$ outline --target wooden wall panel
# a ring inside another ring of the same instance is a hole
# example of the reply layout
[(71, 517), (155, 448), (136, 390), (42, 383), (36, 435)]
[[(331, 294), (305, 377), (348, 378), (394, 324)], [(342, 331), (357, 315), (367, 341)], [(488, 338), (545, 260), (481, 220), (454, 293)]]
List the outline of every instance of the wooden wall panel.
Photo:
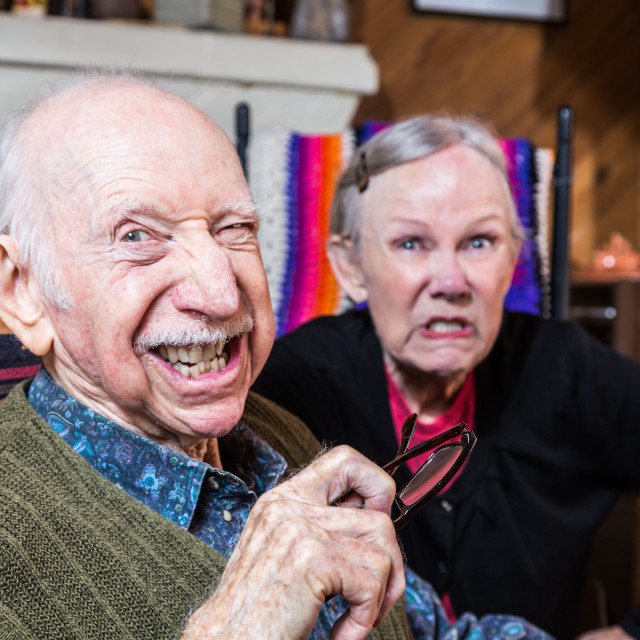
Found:
[(568, 0), (569, 20), (563, 26), (514, 21), (412, 13), (408, 0), (353, 0), (352, 11), (354, 40), (366, 43), (381, 69), (381, 91), (363, 101), (354, 122), (370, 119), (395, 119), (427, 111), (441, 110), (473, 114), (492, 121), (500, 136), (527, 136), (541, 146), (554, 146), (557, 106), (567, 103), (576, 109), (574, 209), (572, 231), (572, 255), (576, 264), (588, 265), (593, 248), (605, 242), (612, 231), (619, 231), (640, 247), (640, 0)]

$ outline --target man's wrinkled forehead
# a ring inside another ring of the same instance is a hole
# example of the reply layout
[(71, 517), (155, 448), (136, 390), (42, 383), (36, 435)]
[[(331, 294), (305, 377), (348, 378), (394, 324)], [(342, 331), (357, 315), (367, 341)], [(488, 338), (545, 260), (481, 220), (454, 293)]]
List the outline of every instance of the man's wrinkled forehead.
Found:
[(107, 78), (73, 86), (46, 101), (33, 112), (32, 117), (36, 118), (42, 116), (50, 126), (50, 131), (64, 135), (79, 128), (100, 129), (111, 127), (125, 129), (129, 120), (133, 117), (150, 119), (159, 114), (168, 112), (171, 108), (200, 115), (203, 120), (208, 120), (207, 116), (177, 95), (145, 83), (127, 79)]
[[(205, 115), (180, 98), (151, 86), (127, 83), (105, 85), (74, 88), (54, 98), (31, 115), (31, 155), (35, 171), (49, 192), (49, 202), (68, 204), (67, 215), (72, 211), (95, 210), (106, 203), (97, 201), (132, 168), (130, 159), (135, 157), (139, 167), (167, 156), (175, 163), (177, 155), (189, 159), (216, 149), (216, 164), (237, 165), (235, 149), (222, 130)], [(187, 179), (187, 172), (172, 175), (174, 186)], [(160, 193), (167, 185), (157, 184)], [(123, 200), (128, 200), (128, 194), (123, 194)]]
[(189, 137), (189, 129), (197, 129), (200, 134), (195, 140), (201, 138), (204, 131), (224, 152), (233, 147), (222, 130), (204, 114), (184, 100), (175, 95), (152, 86), (130, 81), (115, 80), (73, 87), (53, 98), (34, 111), (27, 121), (32, 146), (36, 143), (43, 156), (54, 165), (68, 163), (73, 170), (91, 169), (86, 164), (92, 157), (101, 158), (138, 148), (141, 144), (149, 145), (158, 140), (162, 131), (178, 130), (193, 143), (194, 136)]

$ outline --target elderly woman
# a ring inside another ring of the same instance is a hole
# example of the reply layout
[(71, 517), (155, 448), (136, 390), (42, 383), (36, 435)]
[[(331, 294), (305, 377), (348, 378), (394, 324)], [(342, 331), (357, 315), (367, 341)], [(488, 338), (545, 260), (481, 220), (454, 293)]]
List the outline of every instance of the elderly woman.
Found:
[[(640, 489), (640, 365), (595, 342), (574, 324), (502, 312), (523, 234), (515, 209), (500, 147), (485, 127), (471, 120), (424, 116), (403, 121), (378, 134), (356, 153), (337, 185), (328, 253), (338, 282), (351, 299), (367, 308), (313, 321), (278, 340), (255, 389), (297, 414), (326, 442), (351, 444), (373, 459), (383, 462), (396, 452), (401, 422), (411, 412), (419, 414), (415, 443), (463, 420), (477, 433), (478, 444), (456, 479), (400, 532), (408, 564), (435, 586), (452, 613), (504, 611), (521, 615), (561, 638), (571, 638), (575, 632), (585, 563), (593, 534), (622, 491)], [(640, 607), (613, 628), (598, 632), (603, 637), (640, 637)], [(409, 478), (410, 468), (397, 473), (399, 483)]]

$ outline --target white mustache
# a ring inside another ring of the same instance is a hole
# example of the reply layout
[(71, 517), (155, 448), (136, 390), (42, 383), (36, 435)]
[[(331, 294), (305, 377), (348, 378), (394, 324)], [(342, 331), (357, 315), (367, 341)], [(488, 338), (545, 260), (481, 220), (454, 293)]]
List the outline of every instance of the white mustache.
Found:
[(147, 331), (135, 337), (133, 344), (134, 352), (138, 355), (162, 345), (168, 345), (188, 347), (194, 345), (203, 345), (222, 341), (227, 342), (231, 339), (242, 334), (252, 331), (254, 323), (252, 318), (248, 313), (224, 322), (214, 324), (205, 321), (200, 325), (182, 328), (171, 328)]

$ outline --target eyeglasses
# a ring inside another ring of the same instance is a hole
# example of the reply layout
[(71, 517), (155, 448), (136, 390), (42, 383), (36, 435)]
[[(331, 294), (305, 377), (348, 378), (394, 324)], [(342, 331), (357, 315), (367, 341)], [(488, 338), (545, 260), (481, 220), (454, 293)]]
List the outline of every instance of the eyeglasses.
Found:
[(417, 421), (417, 414), (413, 414), (402, 424), (400, 445), (397, 456), (382, 467), (392, 477), (398, 468), (406, 462), (429, 451), (434, 450), (429, 457), (412, 477), (396, 494), (394, 502), (399, 514), (392, 520), (397, 531), (423, 506), (448, 485), (461, 468), (476, 443), (476, 435), (466, 428), (466, 423), (461, 423), (409, 449)]
[[(411, 478), (396, 494), (394, 502), (397, 515), (391, 515), (396, 530), (401, 529), (417, 511), (449, 484), (461, 468), (476, 443), (476, 435), (466, 428), (466, 423), (461, 423), (409, 449), (415, 431), (417, 420), (417, 414), (411, 414), (402, 425), (400, 444), (396, 457), (381, 467), (392, 477), (399, 467), (406, 462), (429, 451), (434, 450), (429, 457)], [(348, 491), (331, 504), (337, 505), (354, 492)]]

